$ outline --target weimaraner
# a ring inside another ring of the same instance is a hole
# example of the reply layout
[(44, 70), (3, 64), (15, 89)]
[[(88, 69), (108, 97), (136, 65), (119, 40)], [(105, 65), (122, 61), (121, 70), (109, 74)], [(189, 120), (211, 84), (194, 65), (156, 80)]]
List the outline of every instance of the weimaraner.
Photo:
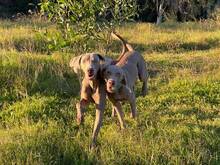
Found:
[(126, 49), (123, 54), (119, 60), (115, 65), (106, 65), (104, 69), (102, 71), (102, 75), (106, 83), (106, 88), (108, 97), (113, 104), (114, 108), (112, 110), (117, 112), (120, 124), (123, 129), (125, 125), (125, 124), (123, 120), (123, 113), (121, 107), (120, 101), (128, 101), (131, 107), (131, 117), (134, 118), (136, 117), (136, 99), (134, 89), (135, 83), (138, 79), (143, 82), (142, 90), (142, 94), (144, 97), (147, 93), (147, 75), (146, 64), (143, 57), (138, 52), (134, 50), (130, 44), (126, 43), (124, 39), (119, 35), (114, 32), (114, 33), (111, 34), (116, 38), (122, 41), (123, 44)]
[[(91, 102), (96, 104), (96, 117), (93, 130), (92, 141), (90, 147), (91, 148), (95, 147), (97, 136), (98, 134), (102, 123), (103, 113), (105, 107), (106, 99), (106, 87), (105, 81), (101, 78), (101, 74), (100, 73), (102, 69), (103, 66), (106, 66), (115, 64), (122, 59), (128, 49), (131, 49), (130, 45), (125, 43), (125, 42), (122, 38), (123, 47), (122, 52), (118, 59), (114, 61), (110, 58), (104, 57), (96, 53), (89, 53), (78, 56), (71, 59), (70, 63), (70, 67), (72, 67), (75, 73), (79, 75), (80, 78), (81, 76), (81, 72), (82, 70), (84, 74), (82, 82), (82, 84), (80, 80), (81, 85), (81, 89), (80, 94), (81, 95), (80, 102), (76, 104), (77, 114), (77, 123), (80, 124), (83, 122), (85, 108)], [(119, 113), (122, 114), (122, 112), (119, 108), (115, 110)], [(121, 120), (121, 115), (118, 115), (120, 122)], [(124, 128), (123, 125), (122, 128)]]
[[(78, 76), (81, 87), (80, 96), (80, 102), (76, 104), (77, 114), (77, 123), (80, 124), (83, 122), (84, 118), (84, 114), (86, 106), (90, 103), (95, 103), (96, 107), (96, 115), (93, 132), (92, 137), (92, 141), (90, 145), (91, 149), (95, 147), (97, 136), (99, 132), (102, 123), (104, 108), (105, 110), (106, 98), (106, 94), (105, 83), (103, 79), (102, 77), (101, 79), (101, 71), (103, 66), (115, 64), (124, 54), (125, 50), (125, 48), (124, 47), (121, 54), (116, 61), (108, 57), (104, 57), (97, 53), (88, 53), (72, 58), (69, 64), (70, 66)], [(81, 71), (85, 75), (80, 75), (82, 74)], [(81, 77), (83, 77), (82, 79), (81, 81)]]
[(96, 53), (88, 53), (72, 58), (69, 65), (72, 67), (75, 73), (80, 74), (82, 70), (84, 74), (83, 79), (81, 85), (80, 97), (80, 102), (76, 104), (77, 114), (77, 123), (80, 124), (83, 122), (84, 117), (84, 113), (86, 106), (90, 103), (95, 103), (96, 107), (96, 116), (94, 126), (90, 148), (93, 148), (95, 145), (97, 137), (98, 134), (102, 123), (103, 113), (105, 108), (106, 98), (105, 82), (103, 80), (100, 75), (101, 68), (103, 64), (112, 63), (112, 60), (109, 58), (105, 58), (100, 55)]

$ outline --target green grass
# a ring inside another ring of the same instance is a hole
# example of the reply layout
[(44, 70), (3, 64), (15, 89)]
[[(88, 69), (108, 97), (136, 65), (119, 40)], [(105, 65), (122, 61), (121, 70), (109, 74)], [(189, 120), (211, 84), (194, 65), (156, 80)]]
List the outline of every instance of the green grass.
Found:
[[(54, 31), (54, 26), (42, 20), (24, 19), (18, 21), (0, 20), (0, 164), (215, 164), (220, 164), (220, 57), (220, 24), (216, 22), (185, 23), (180, 24), (168, 22), (159, 26), (143, 23), (127, 24), (117, 30), (141, 52), (148, 64), (149, 78), (149, 94), (145, 97), (140, 96), (140, 82), (137, 86), (137, 98), (138, 120), (129, 119), (130, 108), (127, 103), (123, 106), (127, 128), (121, 132), (117, 119), (111, 117), (111, 107), (108, 103), (105, 113), (103, 126), (98, 138), (98, 146), (94, 152), (89, 151), (89, 147), (95, 114), (93, 104), (87, 110), (84, 126), (77, 126), (75, 121), (76, 115), (75, 103), (79, 100), (79, 85), (75, 75), (68, 66), (69, 59), (74, 55), (61, 52), (54, 52), (47, 56), (46, 41), (39, 37), (39, 33), (46, 29)], [(115, 41), (111, 46), (110, 55), (116, 57), (120, 49), (120, 43)], [(99, 53), (103, 51), (102, 47), (97, 45)]]

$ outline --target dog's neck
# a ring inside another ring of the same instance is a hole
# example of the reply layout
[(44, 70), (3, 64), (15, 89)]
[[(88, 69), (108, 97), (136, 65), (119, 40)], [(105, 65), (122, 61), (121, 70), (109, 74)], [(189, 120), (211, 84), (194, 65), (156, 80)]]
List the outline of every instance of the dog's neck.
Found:
[(93, 80), (88, 80), (89, 82), (89, 84), (93, 92), (94, 92), (98, 89), (97, 88), (100, 84), (104, 84), (104, 80), (102, 80), (101, 75), (99, 70), (96, 75), (97, 76), (92, 79)]
[(88, 80), (89, 82), (89, 84), (93, 92), (95, 92), (97, 88), (100, 83), (100, 78), (98, 72), (96, 76), (94, 79), (90, 80)]

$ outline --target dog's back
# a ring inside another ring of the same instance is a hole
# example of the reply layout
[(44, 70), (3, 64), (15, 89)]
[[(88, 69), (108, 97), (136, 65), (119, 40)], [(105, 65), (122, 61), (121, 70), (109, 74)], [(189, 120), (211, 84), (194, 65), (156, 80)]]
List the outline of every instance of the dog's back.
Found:
[(137, 79), (138, 77), (139, 79), (139, 80), (143, 82), (142, 93), (143, 96), (146, 95), (147, 91), (147, 72), (146, 65), (145, 61), (143, 57), (139, 52), (135, 51), (131, 45), (123, 39), (120, 35), (113, 31), (112, 36), (115, 38), (121, 41), (123, 46), (123, 50), (116, 64), (118, 66), (122, 68), (125, 72), (127, 77), (130, 82), (129, 84), (132, 84), (129, 86), (133, 87)]
[(124, 54), (124, 55), (116, 65), (123, 69), (126, 74), (126, 76), (129, 81), (129, 86), (132, 87), (134, 86), (137, 80), (138, 76), (140, 80), (143, 80), (146, 76), (146, 68), (144, 60), (142, 56), (136, 51), (129, 51)]

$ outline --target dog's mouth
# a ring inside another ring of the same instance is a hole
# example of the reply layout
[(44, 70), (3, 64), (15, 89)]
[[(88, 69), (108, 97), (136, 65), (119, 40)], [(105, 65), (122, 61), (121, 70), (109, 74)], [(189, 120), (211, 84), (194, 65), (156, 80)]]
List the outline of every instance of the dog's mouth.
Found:
[(88, 78), (91, 79), (93, 79), (95, 76), (94, 72), (89, 72), (88, 74)]
[(91, 78), (94, 77), (94, 73), (90, 73), (87, 75)]
[(108, 92), (111, 93), (115, 93), (116, 89), (116, 87), (114, 86), (108, 86), (107, 89)]

